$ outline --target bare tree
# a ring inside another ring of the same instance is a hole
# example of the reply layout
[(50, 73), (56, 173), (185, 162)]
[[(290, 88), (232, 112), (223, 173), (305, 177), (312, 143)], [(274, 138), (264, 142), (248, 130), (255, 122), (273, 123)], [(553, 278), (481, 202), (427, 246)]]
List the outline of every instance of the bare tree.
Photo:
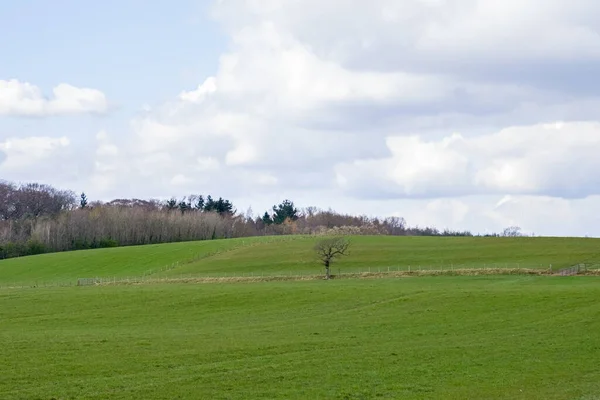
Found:
[(326, 279), (330, 279), (330, 266), (334, 258), (337, 258), (347, 254), (350, 243), (345, 237), (332, 237), (318, 241), (315, 246), (315, 250), (320, 260), (325, 267), (326, 273)]
[(521, 232), (521, 228), (517, 226), (512, 226), (505, 228), (501, 235), (501, 236), (508, 237), (518, 237), (523, 236)]
[(406, 222), (404, 218), (395, 216), (393, 217), (388, 217), (383, 221), (383, 225), (387, 228), (388, 234), (393, 235), (400, 235), (406, 232)]

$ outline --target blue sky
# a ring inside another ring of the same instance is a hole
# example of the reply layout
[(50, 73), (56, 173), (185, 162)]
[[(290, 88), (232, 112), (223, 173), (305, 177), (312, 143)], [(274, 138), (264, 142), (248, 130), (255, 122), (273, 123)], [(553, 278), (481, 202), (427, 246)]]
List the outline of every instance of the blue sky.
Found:
[(600, 180), (597, 175), (600, 146), (600, 88), (594, 74), (600, 67), (600, 5), (596, 0), (464, 1), (386, 0), (321, 2), (316, 0), (184, 0), (176, 2), (102, 1), (0, 1), (0, 141), (0, 179), (42, 182), (87, 193), (90, 199), (109, 200), (116, 197), (163, 198), (200, 193), (229, 197), (242, 211), (251, 206), (256, 215), (287, 197), (301, 206), (331, 207), (347, 213), (405, 217), (408, 223), (487, 232), (518, 224), (524, 231), (547, 235), (600, 235)]
[(155, 104), (166, 100), (183, 88), (196, 86), (199, 77), (211, 75), (217, 68), (219, 55), (226, 46), (226, 38), (209, 15), (210, 2), (187, 0), (174, 3), (158, 2), (109, 0), (100, 2), (24, 0), (15, 2), (5, 1), (0, 6), (0, 36), (8, 40), (0, 40), (0, 52), (3, 56), (0, 65), (0, 75), (5, 79), (25, 77), (43, 89), (49, 90), (58, 82), (68, 82), (75, 86), (101, 88), (114, 104), (134, 113), (143, 103)]

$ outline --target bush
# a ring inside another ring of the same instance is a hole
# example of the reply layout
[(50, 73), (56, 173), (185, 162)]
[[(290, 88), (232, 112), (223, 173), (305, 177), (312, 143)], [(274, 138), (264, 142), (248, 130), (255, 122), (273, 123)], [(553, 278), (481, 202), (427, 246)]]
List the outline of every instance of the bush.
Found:
[(88, 240), (77, 239), (73, 239), (71, 243), (71, 250), (79, 250), (90, 249), (91, 247), (91, 245), (86, 241)]
[(104, 238), (106, 239), (101, 239), (98, 243), (98, 247), (101, 248), (108, 248), (117, 247), (120, 245), (119, 244), (116, 240), (108, 238)]
[(33, 255), (42, 254), (47, 252), (47, 249), (45, 245), (41, 242), (37, 240), (29, 240), (26, 244), (26, 254), (24, 255)]
[(27, 254), (27, 248), (25, 244), (19, 243), (7, 242), (2, 246), (0, 254), (0, 258), (9, 258), (23, 256)]

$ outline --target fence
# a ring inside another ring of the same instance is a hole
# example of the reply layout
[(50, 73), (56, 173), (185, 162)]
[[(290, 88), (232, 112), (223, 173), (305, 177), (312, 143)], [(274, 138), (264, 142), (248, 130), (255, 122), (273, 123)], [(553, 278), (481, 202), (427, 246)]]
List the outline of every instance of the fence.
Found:
[(562, 276), (569, 276), (576, 275), (578, 274), (587, 272), (588, 269), (586, 264), (578, 264), (571, 267), (562, 269), (558, 273)]
[[(300, 280), (323, 279), (324, 272), (316, 267), (310, 269), (281, 271), (259, 272), (238, 272), (191, 274), (178, 274), (174, 273), (179, 264), (175, 263), (153, 271), (148, 271), (140, 276), (123, 276), (83, 278), (66, 281), (40, 281), (20, 283), (0, 283), (0, 289), (7, 288), (30, 288), (132, 284), (171, 282), (216, 282), (284, 280)], [(462, 265), (458, 264), (442, 265), (420, 265), (377, 267), (356, 267), (332, 268), (332, 278), (374, 277), (454, 275), (533, 275), (547, 275), (570, 276), (579, 274), (594, 275), (600, 275), (600, 264), (579, 264), (558, 270), (553, 270), (551, 266), (514, 263), (486, 263), (482, 265)]]

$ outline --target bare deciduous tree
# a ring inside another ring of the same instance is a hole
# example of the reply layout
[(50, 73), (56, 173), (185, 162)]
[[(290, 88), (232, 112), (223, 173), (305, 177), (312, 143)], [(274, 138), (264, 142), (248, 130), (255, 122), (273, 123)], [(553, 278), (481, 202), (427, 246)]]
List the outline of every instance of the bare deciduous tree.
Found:
[(511, 226), (506, 228), (505, 228), (501, 236), (508, 237), (517, 237), (522, 236), (521, 229), (520, 227), (516, 226)]
[(345, 237), (332, 237), (318, 241), (315, 246), (315, 250), (320, 260), (325, 267), (326, 273), (326, 279), (330, 279), (330, 266), (334, 258), (337, 258), (347, 254), (350, 243)]

